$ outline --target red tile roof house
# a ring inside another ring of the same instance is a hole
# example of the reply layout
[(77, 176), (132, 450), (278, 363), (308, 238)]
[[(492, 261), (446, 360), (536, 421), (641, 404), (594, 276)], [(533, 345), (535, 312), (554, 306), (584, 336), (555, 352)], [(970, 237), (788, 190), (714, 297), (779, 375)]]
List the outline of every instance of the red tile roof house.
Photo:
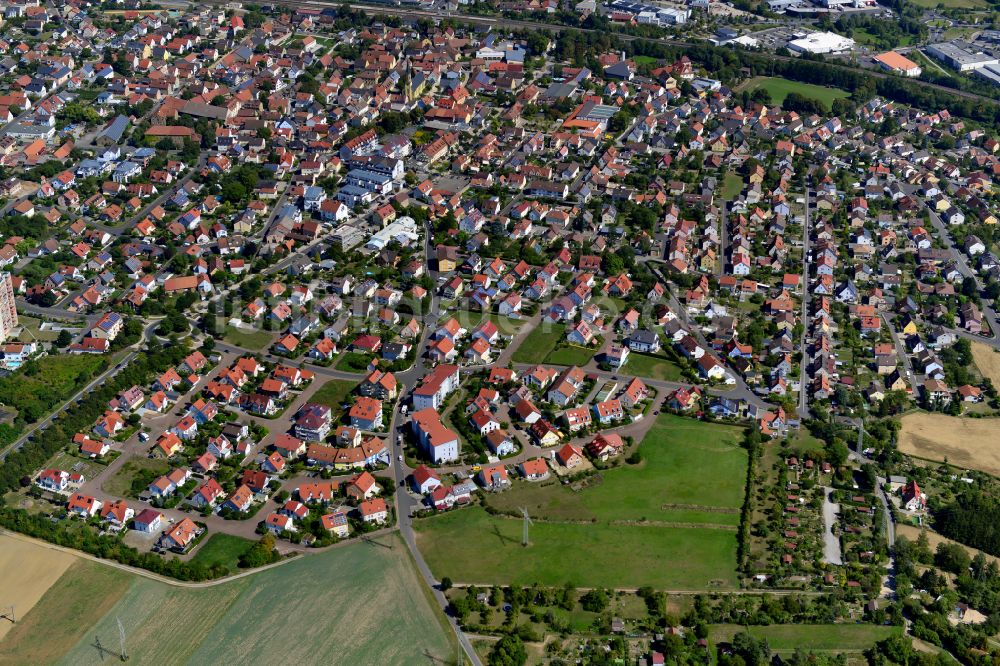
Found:
[(345, 485), (345, 492), (347, 496), (360, 500), (366, 500), (379, 494), (381, 490), (371, 474), (365, 471), (350, 479)]
[(342, 511), (337, 511), (333, 513), (321, 516), (321, 523), (324, 529), (335, 534), (338, 538), (348, 538), (350, 531), (347, 513)]
[(349, 415), (351, 425), (362, 430), (368, 431), (381, 429), (383, 424), (382, 401), (372, 398), (363, 396), (358, 398), (350, 410)]
[(94, 516), (102, 508), (103, 503), (93, 497), (77, 492), (70, 497), (67, 506), (69, 513), (87, 518)]
[(361, 503), (358, 508), (358, 512), (363, 522), (368, 523), (383, 523), (387, 521), (388, 517), (387, 505), (383, 498), (375, 498)]
[(427, 493), (442, 485), (440, 478), (436, 472), (424, 465), (419, 465), (413, 472), (411, 476), (411, 484), (414, 491), (422, 495)]
[(159, 545), (164, 548), (184, 552), (204, 530), (188, 518), (185, 518), (163, 533), (159, 540)]
[(283, 532), (291, 532), (296, 530), (293, 519), (289, 516), (277, 513), (270, 513), (266, 518), (264, 522), (266, 529), (273, 534), (279, 535)]
[(556, 454), (556, 460), (567, 469), (571, 469), (583, 463), (585, 459), (582, 450), (571, 444), (565, 444)]
[(118, 500), (110, 503), (103, 506), (100, 512), (101, 517), (104, 522), (108, 524), (108, 529), (113, 532), (118, 532), (126, 528), (128, 523), (134, 517), (134, 510), (128, 506), (124, 500)]
[(519, 471), (524, 478), (530, 481), (543, 480), (549, 476), (549, 472), (548, 467), (544, 459), (539, 458), (522, 462), (518, 467)]

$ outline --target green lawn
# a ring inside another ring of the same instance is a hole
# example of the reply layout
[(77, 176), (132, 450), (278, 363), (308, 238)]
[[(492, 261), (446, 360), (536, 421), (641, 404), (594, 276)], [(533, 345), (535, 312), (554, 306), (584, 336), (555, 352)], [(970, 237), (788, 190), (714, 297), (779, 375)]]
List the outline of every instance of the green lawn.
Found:
[(353, 390), (359, 383), (347, 380), (331, 379), (321, 386), (313, 395), (309, 401), (315, 403), (326, 405), (332, 408), (337, 409), (345, 402)]
[(948, 9), (980, 9), (985, 8), (989, 5), (983, 0), (911, 0), (914, 5), (924, 8), (937, 8), (939, 4)]
[(732, 172), (727, 172), (724, 177), (721, 189), (721, 196), (726, 200), (735, 199), (741, 193), (744, 186), (744, 179), (738, 173)]
[(739, 519), (738, 510), (743, 502), (748, 453), (739, 445), (743, 432), (739, 427), (705, 423), (669, 414), (661, 414), (638, 448), (644, 460), (638, 465), (615, 468), (602, 474), (602, 482), (576, 492), (558, 483), (545, 484), (519, 483), (512, 490), (489, 497), (488, 503), (501, 510), (516, 511), (523, 505), (535, 516), (556, 520), (647, 521), (702, 523), (736, 526)]
[(228, 325), (225, 332), (224, 340), (226, 343), (253, 351), (260, 351), (266, 349), (273, 341), (275, 337), (275, 333), (261, 330), (248, 330), (238, 329)]
[(175, 588), (152, 580), (135, 578), (126, 595), (109, 611), (81, 622), (79, 616), (72, 620), (87, 630), (60, 663), (69, 665), (99, 663), (92, 644), (96, 635), (107, 645), (117, 645), (117, 618), (121, 619), (129, 639), (131, 661), (139, 664), (298, 663), (390, 664), (411, 662), (414, 655), (429, 655), (441, 664), (454, 656), (457, 648), (441, 614), (431, 603), (404, 544), (396, 535), (376, 539), (386, 547), (361, 542), (322, 553), (299, 556), (297, 560), (253, 576), (203, 589)]
[[(602, 471), (600, 480), (576, 491), (551, 480), (542, 484), (518, 482), (508, 491), (487, 497), (488, 505), (503, 512), (517, 513), (524, 506), (536, 521), (531, 530), (532, 546), (525, 550), (520, 547), (521, 522), (517, 517), (493, 516), (477, 506), (417, 521), (418, 544), (435, 574), (470, 583), (504, 583), (560, 585), (568, 581), (580, 586), (638, 587), (646, 584), (665, 589), (705, 589), (735, 585), (736, 528), (744, 494), (747, 454), (739, 445), (742, 429), (700, 422), (663, 413), (641, 443), (642, 463)], [(608, 569), (609, 561), (628, 565)]]
[(370, 355), (354, 352), (346, 352), (341, 354), (340, 358), (335, 365), (335, 369), (345, 372), (365, 372), (370, 362)]
[(171, 467), (168, 461), (158, 458), (152, 459), (144, 457), (136, 457), (126, 461), (118, 471), (103, 483), (102, 488), (107, 493), (122, 497), (132, 496), (132, 485), (134, 480), (141, 477), (150, 481), (170, 471)]
[(43, 417), (59, 404), (81, 389), (112, 362), (112, 358), (88, 354), (74, 355), (51, 355), (27, 362), (19, 371), (0, 380), (0, 404), (15, 408), (18, 412), (18, 417), (28, 423), (32, 423)]
[(443, 324), (454, 317), (464, 329), (470, 332), (476, 328), (482, 322), (488, 320), (493, 322), (501, 334), (507, 336), (513, 336), (523, 327), (524, 321), (509, 318), (495, 313), (485, 313), (481, 311), (462, 310), (454, 313), (447, 313), (439, 319), (439, 324)]
[(828, 110), (834, 99), (848, 97), (849, 93), (841, 89), (797, 82), (777, 77), (757, 77), (747, 88), (751, 90), (762, 88), (768, 91), (774, 104), (780, 105), (789, 93), (795, 92), (814, 99), (825, 105)]
[[(900, 627), (883, 626), (859, 624), (829, 624), (827, 625), (787, 625), (749, 626), (749, 633), (758, 638), (766, 638), (770, 647), (774, 650), (783, 651), (801, 648), (818, 651), (861, 651), (888, 637), (902, 633)], [(710, 625), (709, 630), (709, 639), (712, 643), (729, 642), (736, 633), (747, 629), (739, 625)]]
[(629, 359), (624, 366), (623, 372), (640, 377), (670, 381), (683, 381), (682, 369), (675, 363), (665, 357), (634, 352), (629, 355)]
[(566, 329), (560, 325), (543, 324), (534, 329), (527, 335), (513, 354), (512, 359), (515, 363), (542, 363), (563, 337)]
[(646, 585), (668, 590), (724, 589), (736, 586), (736, 535), (728, 530), (667, 527), (624, 527), (604, 524), (554, 523), (536, 521), (530, 529), (530, 546), (521, 547), (522, 519), (490, 516), (481, 507), (470, 507), (414, 522), (418, 545), (436, 578), (447, 576), (459, 582), (490, 584), (539, 584), (557, 586), (567, 583), (583, 587), (636, 588)]
[(557, 365), (576, 366), (583, 366), (589, 363), (596, 352), (596, 349), (590, 348), (586, 348), (573, 345), (568, 345), (556, 349), (549, 353), (545, 360), (546, 363)]
[(33, 317), (19, 315), (18, 321), (22, 328), (22, 332), (19, 339), (21, 342), (42, 341), (47, 341), (51, 342), (56, 340), (59, 334), (55, 331), (49, 330), (40, 330), (41, 320)]
[(192, 559), (192, 563), (201, 563), (208, 567), (218, 564), (226, 566), (233, 572), (237, 570), (239, 557), (246, 552), (253, 542), (244, 538), (223, 533), (214, 533), (209, 536), (208, 540), (199, 547)]

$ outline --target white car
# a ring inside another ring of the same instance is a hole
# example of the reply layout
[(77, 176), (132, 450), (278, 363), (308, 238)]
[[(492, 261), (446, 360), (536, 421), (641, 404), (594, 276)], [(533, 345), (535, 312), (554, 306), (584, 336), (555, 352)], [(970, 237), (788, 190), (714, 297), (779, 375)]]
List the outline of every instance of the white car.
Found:
[(401, 462), (403, 461), (403, 457), (402, 455), (398, 455), (397, 458), (399, 462)]

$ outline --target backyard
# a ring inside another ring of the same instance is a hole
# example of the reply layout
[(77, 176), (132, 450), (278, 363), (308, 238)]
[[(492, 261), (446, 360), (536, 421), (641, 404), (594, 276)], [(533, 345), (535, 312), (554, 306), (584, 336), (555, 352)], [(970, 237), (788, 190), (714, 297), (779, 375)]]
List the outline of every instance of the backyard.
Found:
[(674, 362), (663, 356), (638, 353), (631, 353), (622, 371), (639, 377), (669, 381), (683, 381), (683, 374), (681, 368)]

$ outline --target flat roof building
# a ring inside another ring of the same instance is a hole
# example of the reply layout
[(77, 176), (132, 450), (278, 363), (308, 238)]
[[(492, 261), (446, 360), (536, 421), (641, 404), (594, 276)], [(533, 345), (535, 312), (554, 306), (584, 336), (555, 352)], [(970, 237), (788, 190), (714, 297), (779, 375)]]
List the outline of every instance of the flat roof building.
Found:
[(1000, 63), (996, 57), (985, 53), (972, 51), (968, 44), (958, 41), (953, 41), (929, 45), (925, 48), (929, 55), (960, 72), (973, 71), (989, 65), (995, 65)]
[(813, 32), (788, 42), (788, 48), (794, 52), (821, 54), (842, 52), (852, 49), (855, 45), (855, 40), (829, 32)]

